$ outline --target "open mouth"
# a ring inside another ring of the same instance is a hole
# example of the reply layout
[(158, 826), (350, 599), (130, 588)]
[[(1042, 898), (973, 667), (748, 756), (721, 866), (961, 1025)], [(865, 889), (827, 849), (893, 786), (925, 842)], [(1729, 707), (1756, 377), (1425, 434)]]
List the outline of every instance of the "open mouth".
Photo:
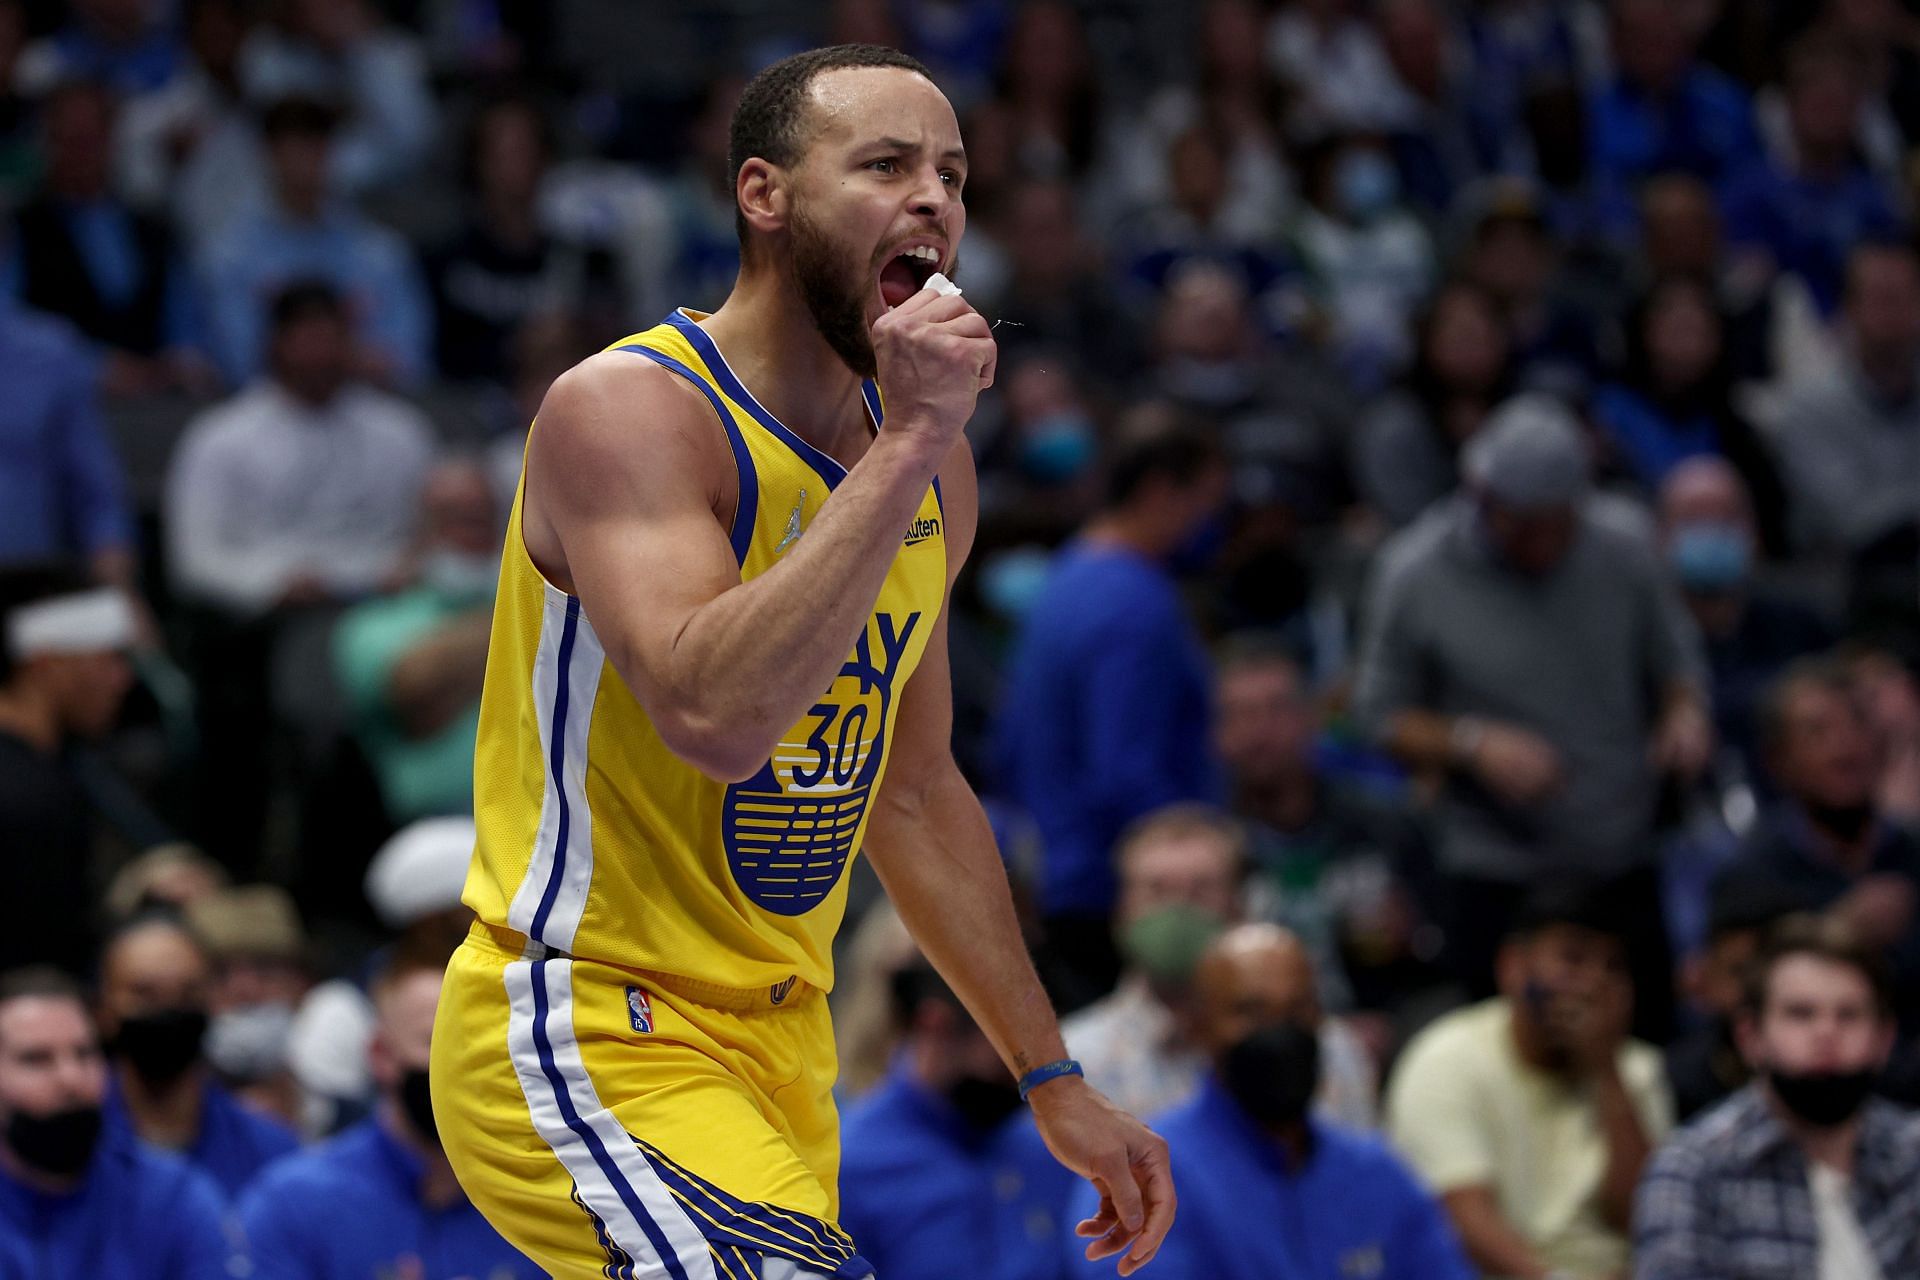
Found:
[(922, 288), (930, 276), (939, 269), (940, 251), (932, 246), (921, 246), (906, 250), (888, 260), (880, 272), (880, 288), (883, 301), (889, 308), (898, 306)]

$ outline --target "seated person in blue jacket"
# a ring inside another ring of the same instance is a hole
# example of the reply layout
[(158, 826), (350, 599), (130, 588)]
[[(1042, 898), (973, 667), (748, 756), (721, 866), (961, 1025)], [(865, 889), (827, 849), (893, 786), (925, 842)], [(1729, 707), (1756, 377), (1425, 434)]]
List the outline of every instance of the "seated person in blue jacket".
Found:
[(198, 1280), (229, 1276), (229, 1249), (221, 1227), (222, 1197), (210, 1179), (177, 1156), (163, 1154), (102, 1123), (108, 1071), (83, 992), (73, 980), (56, 970), (41, 966), (0, 975), (0, 1277), (85, 1277), (89, 1280)]
[(429, 1047), (447, 954), (435, 948), (398, 950), (371, 987), (376, 1022), (367, 1060), (379, 1094), (373, 1115), (322, 1144), (279, 1161), (262, 1174), (239, 1203), (238, 1217), (255, 1263), (252, 1280), (365, 1280), (373, 1276), (412, 1280), (535, 1280), (542, 1273), (499, 1235), (464, 1195), (440, 1146), (428, 1089)]
[(1076, 1181), (1050, 1158), (993, 1046), (931, 967), (918, 958), (892, 975), (893, 1014), (899, 1040), (890, 1075), (844, 1115), (840, 1225), (860, 1242), (861, 1252), (881, 1278), (974, 1276), (1005, 1280), (1057, 1280), (1060, 1264), (1058, 1246), (1066, 1202)]
[(244, 1105), (216, 1081), (203, 1051), (214, 966), (206, 946), (174, 915), (159, 913), (135, 918), (107, 940), (99, 964), (98, 1018), (112, 1064), (105, 1111), (109, 1127), (127, 1131), (154, 1146), (180, 1153), (211, 1176), (226, 1197), (234, 1198), (268, 1162), (297, 1148), (298, 1137), (281, 1123)]
[[(1155, 1280), (1334, 1280), (1470, 1280), (1473, 1274), (1441, 1208), (1378, 1137), (1336, 1127), (1311, 1111), (1319, 1073), (1318, 1006), (1311, 966), (1300, 962), (1302, 943), (1291, 933), (1273, 924), (1246, 924), (1228, 930), (1209, 947), (1195, 975), (1199, 1029), (1213, 1066), (1197, 1099), (1157, 1118), (1152, 1127), (1167, 1140), (1182, 1199), (1179, 1214), (1152, 1268)], [(1082, 1241), (1069, 1237), (1066, 1252), (1071, 1275), (1095, 1276), (1104, 1268), (1080, 1259)]]

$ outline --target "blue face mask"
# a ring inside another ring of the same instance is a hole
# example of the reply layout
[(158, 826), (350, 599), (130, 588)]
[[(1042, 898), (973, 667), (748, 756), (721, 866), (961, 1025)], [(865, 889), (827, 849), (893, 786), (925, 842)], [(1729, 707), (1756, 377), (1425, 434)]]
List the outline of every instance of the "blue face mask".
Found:
[(1080, 474), (1092, 462), (1095, 452), (1095, 437), (1090, 421), (1083, 415), (1071, 411), (1049, 415), (1035, 422), (1027, 433), (1020, 450), (1019, 465), (1028, 477), (1041, 483), (1056, 484), (1069, 480)]
[(1033, 547), (1017, 547), (998, 553), (985, 562), (981, 568), (980, 589), (985, 602), (1004, 619), (1016, 622), (1037, 602), (1044, 590), (1051, 568), (1051, 557), (1046, 551)]
[(1399, 197), (1399, 176), (1391, 161), (1375, 150), (1360, 150), (1347, 153), (1339, 161), (1334, 177), (1336, 202), (1341, 211), (1354, 221), (1367, 222), (1390, 209)]
[(1714, 522), (1702, 522), (1682, 526), (1676, 530), (1669, 547), (1669, 563), (1683, 587), (1691, 591), (1707, 593), (1728, 591), (1742, 584), (1749, 576), (1753, 551), (1750, 537), (1741, 526)]

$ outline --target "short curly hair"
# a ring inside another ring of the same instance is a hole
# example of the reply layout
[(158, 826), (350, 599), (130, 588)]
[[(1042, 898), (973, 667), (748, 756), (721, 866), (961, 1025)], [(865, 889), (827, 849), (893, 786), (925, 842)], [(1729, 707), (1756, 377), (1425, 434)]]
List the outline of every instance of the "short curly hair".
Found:
[[(816, 49), (789, 56), (765, 68), (745, 85), (731, 120), (729, 143), (729, 169), (736, 186), (740, 170), (748, 159), (759, 157), (775, 165), (789, 166), (796, 162), (806, 146), (806, 95), (814, 78), (828, 71), (861, 68), (898, 68), (932, 78), (928, 68), (915, 58), (888, 47), (868, 44), (843, 44)], [(747, 242), (747, 224), (736, 206), (736, 231), (743, 250)]]

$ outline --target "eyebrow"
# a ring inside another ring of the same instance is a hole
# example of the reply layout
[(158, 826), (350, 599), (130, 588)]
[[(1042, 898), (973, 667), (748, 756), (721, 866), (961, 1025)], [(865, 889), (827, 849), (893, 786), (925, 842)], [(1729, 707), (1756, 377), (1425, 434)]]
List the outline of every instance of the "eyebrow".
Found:
[[(877, 141), (874, 145), (893, 151), (910, 152), (919, 153), (922, 149), (920, 144), (893, 137), (885, 137)], [(967, 158), (963, 148), (955, 147), (942, 152), (940, 158), (944, 160), (957, 160), (964, 164)]]

